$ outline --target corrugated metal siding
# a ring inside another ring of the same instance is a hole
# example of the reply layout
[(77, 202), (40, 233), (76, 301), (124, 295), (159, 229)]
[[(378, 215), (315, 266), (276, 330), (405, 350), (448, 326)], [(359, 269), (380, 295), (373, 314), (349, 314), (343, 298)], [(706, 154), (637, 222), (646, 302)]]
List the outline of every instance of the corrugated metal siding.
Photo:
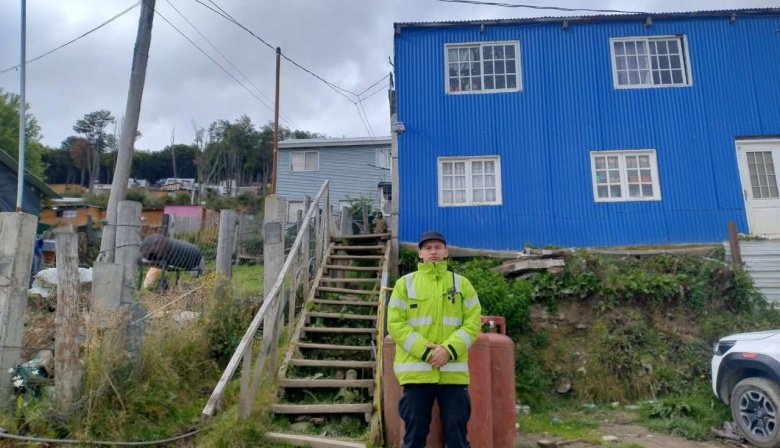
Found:
[[(769, 302), (780, 302), (780, 240), (765, 240), (763, 241), (740, 241), (740, 247), (743, 260), (751, 276), (754, 280), (755, 285), (764, 295)], [(731, 257), (730, 245), (726, 241), (724, 245), (727, 257)]]
[[(726, 234), (726, 221), (735, 220), (743, 233), (748, 231), (736, 161), (735, 136), (780, 134), (780, 83), (775, 78), (780, 69), (779, 17), (740, 18), (733, 23), (724, 17), (656, 21), (646, 29), (643, 20), (617, 22), (570, 24), (566, 32), (557, 24), (528, 24), (476, 27), (405, 28), (395, 39), (396, 86), (398, 91), (398, 117), (407, 130), (399, 136), (400, 238), (414, 242), (422, 231), (440, 228), (455, 245), (497, 249), (519, 249), (525, 245), (598, 246), (722, 241)], [(686, 34), (689, 48), (693, 86), (677, 88), (613, 89), (609, 37)], [(523, 92), (446, 95), (444, 51), (446, 43), (520, 40)], [(591, 181), (590, 150), (656, 149), (662, 200), (649, 202), (594, 203)], [(503, 206), (438, 207), (436, 156), (492, 155), (501, 155)]]
[[(278, 154), (279, 172), (277, 180), (278, 194), (285, 197), (288, 201), (302, 201), (305, 195), (315, 197), (325, 179), (330, 179), (329, 195), (331, 205), (337, 205), (341, 201), (353, 200), (363, 197), (372, 199), (375, 210), (379, 207), (378, 198), (378, 183), (391, 181), (391, 171), (376, 168), (376, 150), (380, 148), (390, 152), (390, 145), (380, 143), (375, 145), (319, 148), (315, 146), (311, 148), (280, 149)], [(290, 166), (290, 154), (294, 151), (319, 151), (319, 171), (305, 172), (292, 172)]]

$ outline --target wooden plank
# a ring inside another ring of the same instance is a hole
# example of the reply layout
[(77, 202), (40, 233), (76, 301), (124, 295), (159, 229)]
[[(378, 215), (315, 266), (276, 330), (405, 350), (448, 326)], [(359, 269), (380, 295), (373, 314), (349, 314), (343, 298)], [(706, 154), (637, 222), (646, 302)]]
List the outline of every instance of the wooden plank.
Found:
[(289, 364), (304, 367), (325, 367), (348, 368), (376, 368), (376, 362), (372, 361), (360, 361), (338, 360), (321, 360), (299, 359), (292, 359)]
[[(447, 247), (449, 256), (453, 258), (466, 257), (488, 257), (506, 259), (515, 259), (524, 256), (523, 252), (513, 251), (508, 251), (490, 250), (466, 248), (448, 245)], [(400, 242), (400, 249), (408, 249), (417, 252), (419, 248), (417, 243), (407, 242)]]
[(77, 234), (71, 230), (62, 232), (56, 232), (56, 267), (58, 280), (57, 297), (55, 343), (55, 351), (57, 355), (54, 360), (56, 374), (55, 379), (56, 403), (59, 410), (63, 412), (67, 411), (79, 397), (79, 389), (82, 373), (79, 358), (78, 334), (79, 326), (79, 299), (78, 238)]
[(336, 282), (343, 283), (377, 283), (382, 279), (376, 278), (349, 278), (339, 279), (328, 277), (324, 277), (320, 279), (320, 283), (338, 283)]
[(352, 246), (348, 245), (334, 245), (334, 251), (352, 251), (375, 250), (381, 250), (386, 246), (382, 245), (356, 245)]
[(377, 329), (375, 328), (362, 328), (340, 327), (304, 327), (303, 330), (306, 333), (322, 333), (345, 334), (372, 334), (376, 333)]
[(305, 405), (283, 404), (275, 404), (271, 407), (272, 412), (279, 414), (326, 414), (335, 413), (339, 414), (344, 413), (371, 413), (373, 410), (373, 406), (370, 402), (363, 404), (321, 404)]
[(283, 379), (278, 382), (279, 387), (286, 388), (369, 388), (375, 384), (373, 379), (354, 380), (318, 379)]
[(373, 350), (371, 346), (358, 346), (340, 345), (326, 344), (306, 343), (300, 342), (296, 344), (298, 348), (305, 349), (337, 350), (354, 351), (371, 351)]
[(330, 318), (344, 319), (367, 320), (376, 320), (378, 316), (374, 315), (365, 315), (351, 314), (335, 313), (319, 312), (309, 311), (307, 315), (311, 317)]
[(390, 238), (391, 234), (387, 233), (382, 233), (380, 234), (366, 234), (350, 235), (346, 235), (332, 236), (331, 239), (335, 241), (354, 240), (379, 239), (385, 239)]
[(379, 302), (364, 301), (342, 300), (330, 300), (318, 299), (314, 299), (310, 302), (317, 304), (323, 305), (354, 306), (364, 306), (377, 307)]
[(493, 268), (494, 271), (499, 273), (506, 274), (519, 273), (531, 270), (538, 270), (547, 269), (555, 267), (564, 267), (565, 263), (563, 259), (532, 259), (530, 260), (518, 260), (504, 263)]
[(373, 267), (365, 267), (346, 265), (325, 265), (325, 269), (334, 270), (347, 271), (370, 272), (377, 272), (381, 271), (381, 267), (377, 266)]
[(334, 292), (347, 294), (358, 295), (370, 295), (372, 296), (377, 295), (377, 291), (363, 290), (357, 290), (345, 288), (327, 287), (317, 287), (317, 290), (324, 292)]
[(280, 442), (286, 445), (295, 446), (315, 448), (367, 448), (364, 443), (348, 441), (323, 437), (295, 434), (288, 434), (273, 432), (265, 432), (265, 438), (271, 441)]
[(329, 256), (332, 259), (344, 259), (365, 260), (380, 260), (384, 259), (384, 255), (340, 255), (334, 254)]

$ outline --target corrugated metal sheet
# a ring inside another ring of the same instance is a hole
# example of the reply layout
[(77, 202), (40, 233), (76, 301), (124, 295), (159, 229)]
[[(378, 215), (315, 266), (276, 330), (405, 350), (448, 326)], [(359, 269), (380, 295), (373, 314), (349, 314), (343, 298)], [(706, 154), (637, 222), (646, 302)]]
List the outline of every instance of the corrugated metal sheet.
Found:
[[(727, 17), (654, 20), (650, 28), (635, 20), (570, 24), (565, 32), (558, 23), (536, 23), (478, 26), (405, 28), (394, 38), (398, 118), (407, 131), (399, 136), (400, 239), (415, 242), (421, 232), (434, 228), (444, 231), (453, 245), (497, 249), (521, 249), (524, 245), (595, 246), (674, 243), (719, 242), (726, 236), (726, 221), (735, 220), (741, 232), (748, 231), (736, 160), (735, 136), (780, 135), (780, 85), (776, 75), (780, 70), (779, 17), (745, 17), (732, 22)], [(614, 89), (609, 42), (610, 37), (685, 34), (689, 48), (693, 86), (674, 88)], [(454, 95), (445, 93), (445, 45), (449, 43), (514, 40), (521, 42), (522, 92)], [(594, 203), (591, 180), (590, 150), (656, 149), (662, 200), (649, 202)], [(438, 207), (437, 156), (497, 155), (502, 159), (503, 206)]]
[[(379, 206), (378, 199), (378, 183), (391, 181), (391, 171), (377, 168), (377, 149), (390, 152), (390, 142), (384, 139), (378, 139), (373, 143), (368, 143), (362, 146), (350, 145), (339, 147), (329, 146), (320, 152), (321, 146), (314, 144), (307, 148), (296, 147), (292, 149), (280, 148), (278, 156), (279, 170), (277, 181), (277, 192), (289, 201), (302, 201), (305, 195), (315, 197), (325, 179), (330, 179), (329, 193), (330, 203), (336, 206), (342, 201), (359, 199), (363, 197), (371, 199), (376, 210)], [(319, 171), (292, 172), (290, 166), (290, 153), (294, 151), (308, 151), (310, 150), (319, 151)]]
[[(780, 302), (780, 240), (760, 240), (758, 241), (740, 241), (740, 247), (743, 260), (751, 276), (754, 280), (755, 285), (764, 295), (769, 302)], [(727, 257), (731, 258), (731, 251), (728, 242), (724, 242)]]

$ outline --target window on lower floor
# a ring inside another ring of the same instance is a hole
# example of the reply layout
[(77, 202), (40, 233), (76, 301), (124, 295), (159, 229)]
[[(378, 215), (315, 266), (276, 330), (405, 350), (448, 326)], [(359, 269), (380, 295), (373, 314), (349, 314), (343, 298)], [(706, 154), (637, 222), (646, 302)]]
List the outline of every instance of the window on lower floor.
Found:
[(290, 167), (292, 172), (311, 171), (319, 171), (319, 151), (296, 151), (290, 153)]
[(438, 159), (439, 199), (439, 206), (445, 206), (501, 205), (502, 204), (500, 158), (497, 156), (481, 156), (476, 157), (452, 158), (446, 157)]
[(630, 150), (628, 151), (605, 151), (591, 152), (591, 163), (594, 198), (596, 202), (661, 200), (661, 194), (655, 150)]

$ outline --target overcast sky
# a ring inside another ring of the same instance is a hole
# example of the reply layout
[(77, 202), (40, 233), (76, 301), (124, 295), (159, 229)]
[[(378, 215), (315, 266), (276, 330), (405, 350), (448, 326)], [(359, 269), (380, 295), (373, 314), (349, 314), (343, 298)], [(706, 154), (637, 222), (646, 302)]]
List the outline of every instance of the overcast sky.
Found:
[[(176, 143), (192, 143), (193, 123), (204, 128), (217, 119), (234, 120), (246, 113), (257, 126), (273, 119), (275, 51), (194, 0), (157, 0), (157, 11), (267, 104), (255, 98), (157, 14), (155, 19), (139, 129), (143, 135), (136, 145), (140, 150), (160, 150), (169, 143), (174, 130)], [(431, 0), (214, 0), (222, 9), (273, 46), (280, 46), (287, 56), (330, 82), (359, 94), (390, 72), (389, 58), (393, 51), (393, 23), (401, 21), (434, 21), (565, 15), (561, 12), (444, 3)], [(91, 111), (107, 109), (120, 119), (125, 109), (132, 52), (141, 7), (137, 7), (97, 31), (27, 66), (27, 101), (42, 127), (45, 144), (56, 147), (70, 134), (75, 121)], [(283, 60), (282, 70), (281, 111), (284, 125), (337, 137), (367, 136), (369, 132), (354, 104), (309, 74)], [(27, 0), (27, 57), (28, 61), (75, 38), (135, 4), (135, 0)], [(779, 0), (504, 0), (509, 3), (657, 12), (780, 6)], [(20, 0), (0, 0), (0, 71), (20, 63)], [(381, 91), (362, 102), (374, 135), (389, 135), (389, 112), (385, 80), (362, 96)], [(18, 93), (20, 79), (18, 70), (0, 74), (0, 88)], [(229, 59), (228, 63), (211, 44)]]

